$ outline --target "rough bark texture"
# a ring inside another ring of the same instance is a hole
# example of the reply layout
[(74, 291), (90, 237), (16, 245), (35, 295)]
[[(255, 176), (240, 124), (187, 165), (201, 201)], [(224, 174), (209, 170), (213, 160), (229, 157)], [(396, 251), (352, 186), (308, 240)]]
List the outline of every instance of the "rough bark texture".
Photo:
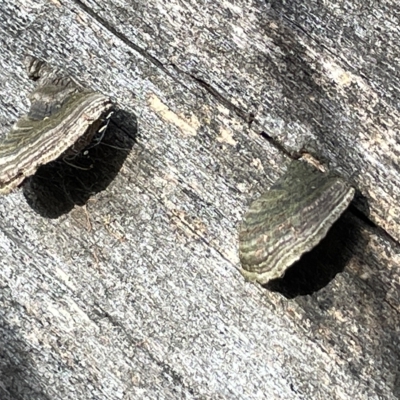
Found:
[[(95, 167), (86, 172), (58, 164), (40, 170), (22, 189), (0, 200), (0, 399), (353, 399), (400, 399), (400, 274), (399, 95), (400, 8), (395, 1), (236, 1), (38, 0), (0, 1), (0, 136), (28, 109), (27, 96), (33, 87), (21, 65), (27, 52), (66, 69), (91, 87), (113, 97), (119, 108), (109, 126), (106, 139), (89, 154)], [(355, 202), (334, 227), (321, 249), (304, 262), (305, 268), (292, 270), (269, 290), (246, 282), (238, 272), (237, 227), (249, 203), (273, 183), (294, 157), (312, 154), (321, 164), (348, 179), (359, 190)]]

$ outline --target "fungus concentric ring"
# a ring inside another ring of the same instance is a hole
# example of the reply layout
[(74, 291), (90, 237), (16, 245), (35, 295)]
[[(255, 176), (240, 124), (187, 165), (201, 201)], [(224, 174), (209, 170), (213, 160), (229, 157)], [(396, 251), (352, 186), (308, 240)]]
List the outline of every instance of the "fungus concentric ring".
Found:
[(7, 194), (20, 185), (26, 177), (33, 175), (40, 166), (56, 159), (63, 155), (77, 154), (90, 143), (91, 139), (105, 121), (105, 117), (113, 106), (111, 100), (107, 97), (84, 87), (62, 71), (51, 67), (42, 61), (32, 57), (27, 57), (25, 61), (29, 76), (37, 81), (37, 86), (30, 96), (31, 104), (29, 112), (18, 120), (0, 144), (0, 194)]
[(274, 279), (282, 277), (287, 269), (305, 253), (309, 251), (323, 239), (332, 225), (348, 206), (353, 198), (355, 190), (346, 181), (339, 177), (321, 173), (304, 162), (297, 161), (291, 163), (286, 173), (265, 193), (251, 204), (246, 214), (239, 230), (239, 255), (242, 266), (242, 273), (246, 279), (264, 284)]

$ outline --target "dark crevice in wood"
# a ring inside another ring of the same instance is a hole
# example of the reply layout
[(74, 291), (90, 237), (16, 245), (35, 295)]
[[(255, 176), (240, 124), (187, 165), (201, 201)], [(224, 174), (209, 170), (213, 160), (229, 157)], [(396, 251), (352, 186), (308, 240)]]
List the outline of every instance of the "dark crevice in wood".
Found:
[(111, 33), (114, 35), (129, 47), (138, 53), (155, 66), (161, 70), (167, 75), (175, 81), (184, 86), (177, 78), (177, 77), (170, 73), (163, 63), (127, 38), (127, 37), (118, 31), (113, 25), (108, 22), (98, 14), (85, 4), (79, 0), (73, 0), (74, 3), (85, 12)]
[(288, 157), (294, 160), (298, 160), (301, 156), (301, 153), (292, 153), (285, 148), (280, 142), (271, 136), (266, 133), (265, 131), (260, 131), (260, 136), (277, 149)]
[[(222, 95), (212, 86), (202, 79), (197, 77), (190, 73), (185, 73), (214, 97), (227, 108), (232, 111), (241, 118), (247, 122), (249, 122), (249, 114), (245, 112), (240, 108), (236, 106)], [(176, 70), (180, 71), (178, 67), (174, 66)]]
[(202, 79), (191, 73), (181, 70), (178, 66), (174, 64), (169, 65), (180, 74), (184, 74), (189, 77), (214, 97), (218, 101), (222, 104), (228, 109), (233, 112), (239, 117), (248, 123), (249, 128), (255, 119), (255, 114), (252, 112), (247, 112), (243, 110), (239, 107), (235, 105), (220, 93), (211, 85)]
[(394, 246), (400, 246), (400, 242), (383, 228), (372, 221), (369, 216), (370, 215), (368, 201), (366, 197), (362, 195), (360, 191), (356, 190), (354, 201), (349, 205), (349, 210), (353, 215), (375, 231), (377, 235), (388, 241), (392, 242)]

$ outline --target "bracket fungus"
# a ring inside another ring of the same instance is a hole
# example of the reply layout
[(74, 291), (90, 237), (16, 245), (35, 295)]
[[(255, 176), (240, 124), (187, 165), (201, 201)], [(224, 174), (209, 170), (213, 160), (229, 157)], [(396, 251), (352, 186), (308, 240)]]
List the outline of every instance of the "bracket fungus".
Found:
[(30, 78), (37, 81), (36, 89), (30, 95), (31, 105), (28, 114), (21, 117), (15, 124), (0, 144), (0, 194), (7, 194), (20, 185), (26, 177), (33, 175), (40, 166), (56, 159), (61, 156), (66, 157), (76, 155), (90, 143), (94, 135), (100, 130), (105, 129), (113, 104), (108, 97), (84, 87), (74, 79), (59, 69), (53, 68), (44, 62), (28, 55), (24, 61)]
[(246, 279), (258, 282), (263, 285), (274, 279), (282, 277), (287, 269), (305, 253), (308, 252), (324, 238), (330, 228), (348, 206), (353, 198), (355, 191), (347, 182), (340, 178), (329, 174), (324, 174), (304, 162), (295, 161), (290, 164), (286, 173), (265, 193), (251, 204), (239, 229), (239, 255), (242, 266), (242, 273)]

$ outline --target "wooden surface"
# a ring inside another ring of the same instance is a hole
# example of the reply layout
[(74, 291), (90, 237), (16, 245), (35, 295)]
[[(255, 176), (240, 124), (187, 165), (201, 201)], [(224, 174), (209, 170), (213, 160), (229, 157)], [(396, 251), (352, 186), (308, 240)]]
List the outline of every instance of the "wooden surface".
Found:
[[(118, 106), (103, 143), (92, 150), (93, 169), (85, 172), (57, 164), (41, 171), (21, 190), (0, 199), (0, 399), (400, 399), (400, 273), (399, 109), (399, 10), (396, 2), (272, 1), (145, 1), (3, 0), (0, 15), (0, 133), (1, 137), (29, 107), (27, 97), (34, 86), (23, 70), (22, 59), (28, 52), (66, 69), (93, 88), (111, 96)], [(245, 282), (238, 271), (237, 228), (248, 205), (284, 172), (290, 160), (303, 154), (345, 177), (358, 189), (357, 198), (304, 270), (291, 272), (271, 290)]]

